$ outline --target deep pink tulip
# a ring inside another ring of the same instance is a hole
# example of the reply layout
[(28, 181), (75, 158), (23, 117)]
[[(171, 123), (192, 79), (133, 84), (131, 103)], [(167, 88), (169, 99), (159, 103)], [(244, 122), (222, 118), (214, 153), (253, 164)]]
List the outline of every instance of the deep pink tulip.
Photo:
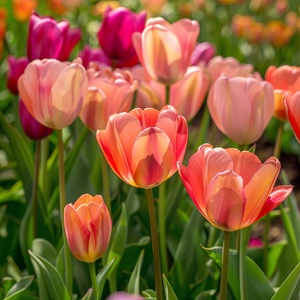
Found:
[(133, 110), (128, 113), (123, 113), (112, 115), (109, 119), (106, 130), (97, 131), (96, 136), (98, 142), (107, 161), (113, 170), (122, 180), (131, 185), (136, 187), (148, 189), (159, 185), (173, 175), (177, 171), (176, 162), (182, 160), (186, 150), (188, 135), (188, 128), (187, 123), (184, 117), (178, 115), (173, 106), (165, 106), (161, 111), (150, 108), (143, 110), (138, 108)]
[(20, 98), (19, 105), (19, 115), (21, 124), (23, 129), (25, 133), (30, 139), (34, 140), (38, 140), (42, 139), (46, 137), (52, 133), (53, 129), (46, 127), (35, 120), (29, 112), (21, 99)]
[(211, 59), (215, 56), (215, 47), (211, 43), (205, 42), (201, 42), (203, 43), (197, 43), (195, 48), (191, 56), (191, 60), (190, 64), (193, 65), (202, 66), (206, 66)]
[(89, 86), (88, 91), (84, 99), (82, 108), (80, 113), (80, 117), (84, 124), (90, 129), (95, 131), (98, 130), (105, 129), (110, 115), (122, 112), (127, 112), (131, 109), (134, 93), (138, 84), (136, 80), (134, 80), (132, 75), (128, 70), (118, 69), (113, 70), (109, 67), (101, 66), (94, 63), (87, 71), (87, 74), (89, 82)]
[(58, 22), (50, 17), (42, 17), (35, 13), (30, 17), (29, 24), (27, 46), (27, 56), (29, 61), (32, 61), (36, 59), (53, 58), (63, 61), (63, 60), (67, 60), (69, 56), (75, 45), (80, 41), (81, 35), (79, 29), (71, 29), (70, 24), (66, 21)]
[(82, 60), (82, 64), (86, 69), (88, 68), (90, 63), (93, 62), (95, 62), (109, 66), (110, 66), (111, 63), (109, 59), (107, 58), (102, 49), (98, 48), (93, 49), (88, 46), (85, 46), (82, 51), (80, 51), (78, 55)]
[(88, 194), (80, 196), (74, 204), (67, 204), (64, 210), (64, 226), (68, 243), (72, 254), (79, 260), (89, 263), (93, 262), (103, 256), (109, 244), (112, 227), (111, 217), (108, 209), (101, 195), (92, 196)]
[(274, 102), (273, 89), (270, 83), (247, 77), (236, 77), (230, 78), (226, 76), (222, 75), (215, 82), (209, 92), (207, 102), (210, 114), (216, 126), (226, 135), (235, 142), (239, 144), (251, 144), (259, 139), (271, 119), (273, 114)]
[(300, 143), (300, 91), (292, 95), (288, 94), (285, 99), (284, 102), (286, 114), (295, 136), (299, 143)]
[(137, 64), (138, 60), (132, 41), (132, 34), (135, 32), (142, 32), (145, 26), (146, 18), (146, 12), (135, 13), (126, 8), (122, 7), (112, 10), (109, 6), (104, 13), (101, 26), (98, 35), (99, 43), (104, 53), (110, 60), (112, 66), (118, 68), (127, 67), (131, 67)]
[(200, 31), (198, 22), (187, 19), (182, 19), (172, 24), (170, 24), (162, 18), (158, 17), (159, 18), (151, 18), (147, 21), (145, 29), (141, 34), (137, 32), (133, 34), (133, 41), (137, 54), (142, 65), (143, 65), (150, 77), (164, 84), (171, 85), (182, 78), (190, 64), (192, 52), (194, 51), (197, 39)]
[(196, 153), (192, 155), (187, 167), (178, 162), (179, 174), (185, 187), (195, 205), (202, 215), (212, 224), (218, 228), (225, 231), (235, 231), (250, 226), (279, 205), (283, 200), (287, 198), (292, 191), (291, 185), (273, 187), (277, 178), (281, 168), (280, 163), (277, 158), (271, 157), (263, 164), (256, 155), (250, 152), (246, 151), (241, 152), (237, 149), (231, 148), (227, 149), (219, 148), (213, 148), (210, 144), (205, 144), (200, 147)]
[(17, 83), (19, 78), (24, 72), (24, 71), (28, 64), (28, 60), (26, 57), (16, 58), (10, 55), (9, 55), (7, 59), (8, 65), (7, 84), (8, 89), (14, 94), (18, 94), (18, 88)]
[(79, 114), (82, 106), (83, 100), (88, 88), (88, 82), (85, 70), (81, 64), (75, 62), (71, 63), (67, 62), (64, 63), (54, 59), (45, 59), (43, 60), (35, 60), (29, 63), (23, 75), (19, 78), (18, 87), (20, 95), (25, 105), (32, 116), (40, 123), (52, 129), (61, 129), (70, 125)]

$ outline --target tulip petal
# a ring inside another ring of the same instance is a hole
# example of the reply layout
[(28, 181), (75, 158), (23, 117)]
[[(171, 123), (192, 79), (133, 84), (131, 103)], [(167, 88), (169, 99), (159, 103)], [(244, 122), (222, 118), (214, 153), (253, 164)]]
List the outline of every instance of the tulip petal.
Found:
[(243, 190), (243, 179), (232, 171), (230, 170), (219, 174), (212, 180), (208, 187), (207, 193), (205, 201), (207, 205), (207, 219), (213, 223), (217, 227), (223, 230), (232, 231), (240, 229), (242, 222), (246, 199), (245, 198)]
[(175, 160), (173, 150), (173, 146), (168, 136), (164, 132), (159, 129), (154, 127), (146, 128), (137, 139), (132, 150), (132, 171), (134, 175), (134, 180), (139, 187), (150, 188), (155, 186), (166, 180), (170, 176), (174, 173), (176, 169), (172, 168)]
[(85, 204), (87, 204), (91, 202), (97, 203), (99, 205), (103, 203), (104, 203), (103, 197), (100, 195), (91, 196), (90, 194), (83, 194), (77, 199), (73, 206), (74, 206), (75, 209), (78, 209), (80, 205)]
[(244, 188), (247, 201), (246, 206), (243, 222), (244, 226), (248, 226), (254, 222), (265, 204), (268, 197), (272, 190), (278, 175), (280, 171), (280, 163), (274, 156), (268, 159), (254, 175), (247, 185)]
[(300, 112), (300, 92), (296, 92), (293, 96), (287, 96), (284, 103), (287, 115), (292, 128), (295, 136), (299, 143), (300, 143), (300, 118), (299, 120)]

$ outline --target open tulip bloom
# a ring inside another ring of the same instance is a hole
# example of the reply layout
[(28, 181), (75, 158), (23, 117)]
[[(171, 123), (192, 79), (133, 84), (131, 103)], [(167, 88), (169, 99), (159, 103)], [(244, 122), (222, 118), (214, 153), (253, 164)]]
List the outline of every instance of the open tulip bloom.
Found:
[(152, 108), (143, 110), (138, 108), (126, 113), (115, 114), (110, 117), (107, 125), (106, 130), (97, 130), (96, 137), (98, 142), (108, 163), (115, 173), (124, 181), (132, 186), (149, 189), (160, 184), (169, 178), (177, 171), (176, 162), (183, 159), (187, 145), (188, 131), (187, 123), (184, 117), (178, 115), (174, 107), (170, 106), (166, 106), (159, 111)]
[(225, 149), (221, 148), (214, 148), (208, 144), (204, 144), (198, 150), (190, 159), (187, 167), (178, 162), (179, 174), (185, 187), (196, 207), (209, 222), (218, 228), (225, 231), (235, 231), (249, 226), (261, 218), (279, 205), (282, 201), (288, 197), (292, 190), (292, 186), (279, 186), (274, 188), (275, 182), (280, 171), (280, 163), (275, 157), (271, 157), (263, 164), (254, 153), (246, 151), (242, 151), (232, 148)]

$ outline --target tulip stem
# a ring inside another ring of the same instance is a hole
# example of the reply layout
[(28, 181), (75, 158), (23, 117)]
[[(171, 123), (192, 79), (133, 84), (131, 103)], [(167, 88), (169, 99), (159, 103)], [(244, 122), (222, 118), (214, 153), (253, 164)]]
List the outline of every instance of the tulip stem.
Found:
[(160, 261), (159, 248), (158, 236), (156, 219), (154, 202), (152, 189), (146, 189), (146, 194), (148, 209), (150, 225), (151, 232), (152, 248), (153, 251), (154, 267), (155, 284), (156, 288), (156, 299), (158, 300), (162, 300), (163, 298), (162, 283), (162, 277)]
[(222, 262), (221, 279), (220, 292), (220, 296), (219, 300), (225, 300), (227, 299), (227, 295), (228, 275), (228, 265), (229, 259), (230, 239), (230, 235), (231, 233), (227, 231), (224, 231), (223, 251), (222, 258)]
[(166, 233), (165, 218), (165, 214), (166, 194), (166, 181), (159, 186), (159, 233), (160, 251), (161, 257), (162, 269), (163, 273), (167, 276), (168, 272), (167, 255), (166, 240)]
[(195, 146), (195, 150), (197, 150), (199, 146), (203, 144), (207, 141), (207, 137), (209, 130), (210, 120), (210, 116), (207, 104), (204, 107), (201, 118), (201, 122), (199, 127), (200, 129), (196, 145), (193, 145), (194, 148)]
[(64, 256), (65, 264), (65, 280), (66, 286), (69, 292), (70, 296), (72, 295), (72, 266), (70, 249), (69, 249), (65, 233), (64, 226), (64, 209), (67, 203), (66, 202), (65, 179), (64, 153), (64, 146), (62, 134), (62, 130), (57, 130), (58, 141), (59, 159), (59, 179), (60, 209), (61, 221), (63, 241)]
[(103, 188), (103, 194), (105, 201), (105, 203), (110, 213), (112, 213), (111, 208), (110, 190), (109, 179), (109, 174), (107, 162), (101, 150), (100, 152), (101, 168), (102, 172)]
[(166, 89), (165, 94), (166, 100), (165, 98), (166, 102), (165, 100), (166, 105), (169, 105), (170, 101), (170, 85), (166, 85)]
[(93, 291), (94, 295), (94, 299), (98, 300), (99, 294), (99, 290), (96, 278), (96, 271), (95, 264), (93, 261), (92, 263), (88, 263), (90, 275), (92, 283)]
[(274, 156), (278, 159), (280, 159), (281, 150), (282, 140), (284, 129), (284, 123), (283, 121), (279, 121), (279, 123), (277, 131), (276, 139), (274, 148), (273, 153)]

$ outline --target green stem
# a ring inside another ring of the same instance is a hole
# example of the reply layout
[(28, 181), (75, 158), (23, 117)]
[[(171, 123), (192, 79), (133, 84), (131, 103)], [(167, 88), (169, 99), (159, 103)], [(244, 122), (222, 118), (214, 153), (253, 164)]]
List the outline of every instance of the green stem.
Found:
[(208, 131), (209, 133), (210, 120), (210, 116), (207, 104), (205, 104), (202, 115), (201, 120), (198, 138), (195, 145), (194, 146), (196, 151), (198, 148), (198, 147), (207, 141)]
[(103, 187), (103, 194), (105, 202), (106, 205), (110, 213), (112, 212), (111, 209), (110, 189), (109, 179), (109, 175), (108, 164), (104, 156), (104, 155), (101, 150), (100, 152), (101, 168), (102, 173)]
[(48, 195), (47, 190), (48, 192), (47, 181), (47, 169), (48, 151), (48, 147), (49, 145), (48, 140), (49, 139), (45, 138), (41, 140), (41, 153), (40, 172), (40, 182), (41, 190), (43, 191), (44, 195), (44, 199), (48, 199)]
[(59, 159), (59, 181), (60, 203), (60, 209), (61, 221), (63, 241), (64, 256), (66, 269), (65, 267), (65, 282), (70, 295), (71, 297), (72, 293), (72, 268), (71, 255), (66, 238), (64, 227), (64, 209), (67, 203), (66, 202), (65, 179), (64, 153), (64, 146), (62, 134), (62, 130), (57, 130), (58, 141)]
[(166, 85), (165, 96), (166, 102), (165, 100), (166, 105), (169, 105), (170, 101), (170, 85)]
[(208, 249), (209, 248), (213, 247), (216, 240), (217, 234), (219, 233), (219, 229), (217, 227), (213, 226), (211, 226), (210, 229), (207, 245)]
[(162, 285), (162, 277), (160, 261), (159, 248), (158, 236), (156, 219), (154, 202), (152, 189), (146, 189), (146, 194), (148, 209), (150, 223), (151, 235), (152, 245), (154, 264), (155, 288), (156, 286), (156, 299), (158, 300), (162, 300), (163, 298)]
[(96, 271), (95, 264), (94, 262), (92, 263), (88, 263), (90, 275), (92, 283), (93, 290), (94, 296), (95, 299), (98, 300), (99, 298), (99, 290), (96, 278)]
[(284, 129), (284, 122), (282, 121), (280, 121), (278, 126), (276, 138), (275, 144), (273, 152), (273, 155), (278, 159), (280, 159), (281, 149), (282, 144), (282, 140)]
[(220, 296), (219, 300), (225, 300), (227, 299), (227, 295), (228, 275), (228, 265), (229, 259), (230, 239), (230, 232), (226, 231), (224, 231), (223, 251), (222, 258), (222, 264), (221, 279), (220, 292)]
[(162, 268), (163, 273), (167, 276), (168, 272), (167, 254), (166, 237), (165, 213), (166, 203), (166, 181), (159, 186), (159, 225), (159, 241), (161, 258)]

